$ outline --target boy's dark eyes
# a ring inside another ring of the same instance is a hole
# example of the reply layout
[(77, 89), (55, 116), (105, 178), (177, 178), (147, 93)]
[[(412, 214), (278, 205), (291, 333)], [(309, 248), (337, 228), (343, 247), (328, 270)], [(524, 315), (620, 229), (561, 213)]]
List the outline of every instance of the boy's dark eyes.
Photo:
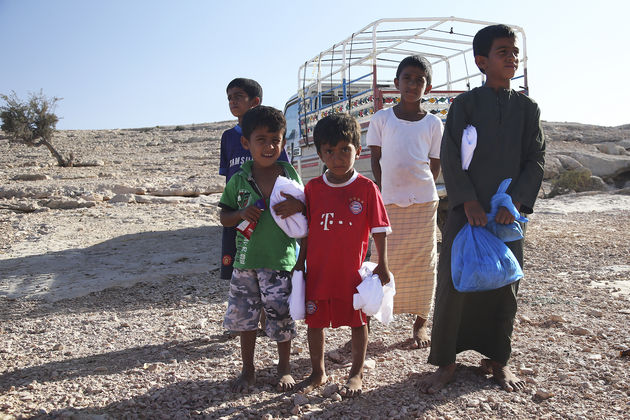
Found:
[(503, 56), (503, 55), (512, 54), (518, 57), (519, 53), (519, 50), (517, 49), (511, 50), (513, 51), (509, 51), (506, 49), (502, 49), (498, 50), (498, 55)]
[[(351, 152), (351, 148), (348, 146), (341, 148), (340, 152), (347, 153)], [(333, 149), (324, 149), (323, 152), (325, 154), (334, 154), (335, 150)]]
[[(282, 140), (281, 138), (274, 138), (269, 140), (273, 144), (279, 144), (283, 141)], [(267, 139), (263, 137), (259, 137), (255, 139), (258, 143), (267, 143)]]
[(414, 80), (417, 83), (422, 83), (426, 80), (422, 77), (414, 78), (410, 76), (405, 76), (404, 75), (403, 80), (408, 81)]

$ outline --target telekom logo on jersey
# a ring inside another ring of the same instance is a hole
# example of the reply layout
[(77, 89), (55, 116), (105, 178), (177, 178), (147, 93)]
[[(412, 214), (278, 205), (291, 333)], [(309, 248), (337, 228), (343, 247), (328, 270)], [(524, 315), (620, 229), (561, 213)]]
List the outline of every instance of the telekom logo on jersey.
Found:
[(332, 225), (334, 216), (334, 213), (323, 213), (321, 216), (322, 220), (323, 219), (321, 223), (319, 224), (324, 226), (324, 230), (328, 231), (329, 230), (329, 224)]
[[(322, 221), (319, 223), (325, 228), (322, 230), (328, 231), (332, 230), (329, 228), (335, 223), (333, 219), (336, 215), (333, 213), (322, 213), (321, 217)], [(339, 225), (343, 225), (344, 221), (339, 219), (336, 223)], [(350, 221), (345, 224), (349, 227), (353, 225), (354, 224)]]

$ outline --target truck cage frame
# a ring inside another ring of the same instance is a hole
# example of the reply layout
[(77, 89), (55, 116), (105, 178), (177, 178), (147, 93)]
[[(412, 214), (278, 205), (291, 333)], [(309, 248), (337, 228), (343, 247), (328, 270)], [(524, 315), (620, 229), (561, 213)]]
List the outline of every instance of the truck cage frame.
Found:
[[(449, 106), (456, 95), (484, 83), (484, 76), (475, 65), (472, 49), (472, 40), (478, 29), (497, 23), (453, 17), (437, 18), (384, 18), (371, 23), (344, 40), (323, 51), (300, 66), (298, 73), (298, 105), (299, 143), (295, 147), (308, 145), (314, 126), (318, 120), (332, 113), (347, 112), (354, 116), (364, 128), (373, 113), (383, 108), (395, 105), (400, 99), (393, 82), (398, 64), (406, 55), (422, 55), (431, 62), (433, 69), (432, 91), (422, 99), (426, 110), (445, 120)], [(522, 27), (509, 25), (516, 32), (521, 52), (519, 70), (513, 80), (519, 80), (519, 90), (528, 95), (526, 38)], [(299, 150), (295, 150), (297, 156), (301, 154)]]

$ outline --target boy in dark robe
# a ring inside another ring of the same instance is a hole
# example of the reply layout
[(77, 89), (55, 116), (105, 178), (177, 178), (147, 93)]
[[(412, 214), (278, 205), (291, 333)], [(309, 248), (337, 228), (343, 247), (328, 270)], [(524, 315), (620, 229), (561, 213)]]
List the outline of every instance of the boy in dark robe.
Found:
[[(420, 387), (422, 392), (434, 394), (452, 380), (455, 373), (456, 353), (467, 350), (475, 350), (490, 359), (482, 361), (482, 365), (507, 392), (523, 389), (525, 384), (511, 372), (507, 365), (511, 352), (511, 337), (517, 306), (516, 298), (519, 282), (486, 292), (462, 293), (455, 290), (451, 279), (451, 249), (455, 236), (466, 223), (475, 226), (485, 226), (490, 208), (490, 199), (504, 179), (513, 178), (508, 192), (519, 212), (531, 214), (543, 177), (545, 144), (540, 121), (540, 111), (536, 103), (527, 96), (510, 89), (510, 81), (519, 66), (517, 38), (512, 29), (504, 25), (493, 25), (479, 31), (472, 42), (476, 65), (486, 76), (486, 85), (457, 96), (450, 109), (445, 127), (441, 149), (441, 160), (449, 201), (449, 210), (439, 263), (436, 296), (429, 363), (438, 366), (438, 370), (422, 381)], [(462, 170), (461, 148), (463, 130), (468, 125), (475, 126), (477, 133), (477, 144), (468, 170)], [(523, 240), (506, 243), (523, 267)], [(503, 224), (514, 223), (514, 217), (503, 207), (497, 212), (496, 221)]]

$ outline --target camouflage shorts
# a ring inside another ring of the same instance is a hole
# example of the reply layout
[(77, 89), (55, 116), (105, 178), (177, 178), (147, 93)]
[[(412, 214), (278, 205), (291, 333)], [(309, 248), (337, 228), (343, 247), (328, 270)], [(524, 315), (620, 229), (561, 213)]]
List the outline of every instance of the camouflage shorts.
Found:
[(275, 341), (282, 342), (292, 339), (296, 336), (296, 329), (295, 324), (289, 314), (289, 305), (288, 300), (291, 289), (291, 277), (290, 272), (265, 269), (253, 269), (247, 270), (234, 268), (230, 285), (228, 305), (223, 324), (226, 329), (233, 331), (252, 331), (257, 329), (262, 309), (266, 314), (266, 333), (269, 338)]

